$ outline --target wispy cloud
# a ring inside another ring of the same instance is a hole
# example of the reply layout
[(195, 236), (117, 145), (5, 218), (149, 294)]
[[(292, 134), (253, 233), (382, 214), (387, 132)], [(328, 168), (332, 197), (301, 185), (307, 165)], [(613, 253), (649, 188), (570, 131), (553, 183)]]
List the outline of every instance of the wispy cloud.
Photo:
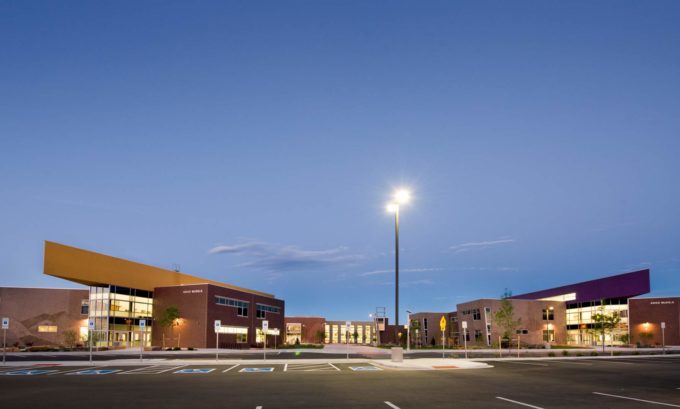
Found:
[[(387, 270), (376, 270), (359, 273), (358, 276), (366, 277), (367, 276), (379, 275), (383, 274), (394, 273), (394, 269)], [(441, 268), (411, 268), (407, 269), (400, 269), (400, 272), (424, 272), (441, 271)]]
[[(423, 279), (409, 281), (406, 281), (400, 282), (400, 287), (406, 287), (418, 285), (430, 285), (434, 284), (434, 281), (428, 278)], [(386, 282), (380, 283), (381, 285), (390, 286), (394, 286), (395, 282), (388, 281)]]
[(499, 245), (512, 243), (516, 241), (513, 239), (501, 239), (497, 240), (493, 240), (472, 242), (467, 242), (456, 245), (450, 247), (450, 250), (456, 254), (473, 250), (480, 250)]
[(347, 266), (355, 264), (365, 259), (363, 255), (348, 253), (347, 247), (339, 247), (322, 250), (310, 250), (302, 249), (296, 246), (277, 244), (254, 240), (230, 245), (218, 245), (208, 250), (208, 254), (232, 254), (246, 257), (250, 260), (238, 265), (242, 267), (268, 271), (287, 271), (298, 270), (298, 271), (327, 268), (337, 266)]

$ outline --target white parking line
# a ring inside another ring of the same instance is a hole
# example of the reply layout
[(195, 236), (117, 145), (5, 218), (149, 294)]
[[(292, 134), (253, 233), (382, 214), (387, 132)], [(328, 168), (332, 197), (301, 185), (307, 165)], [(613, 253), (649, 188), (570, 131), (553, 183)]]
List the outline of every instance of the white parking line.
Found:
[(384, 401), (385, 404), (394, 409), (400, 409), (399, 407), (388, 401)]
[[(328, 363), (329, 365), (338, 371), (342, 371), (340, 369), (331, 363)], [(678, 389), (680, 389), (679, 387)]]
[(239, 364), (237, 364), (233, 366), (229, 368), (228, 368), (221, 372), (225, 373), (239, 366)]
[(284, 366), (284, 367), (283, 371), (286, 372), (288, 367), (288, 363), (287, 362)]
[(262, 409), (262, 406), (257, 406), (256, 409)]
[(175, 370), (188, 366), (189, 365), (179, 365), (181, 366), (172, 367), (168, 369), (159, 372), (155, 372), (159, 374), (162, 373), (167, 372)]
[(40, 368), (32, 366), (28, 366), (30, 367), (4, 367), (0, 373), (11, 372), (23, 370), (27, 370), (40, 369)]
[(291, 364), (291, 367), (286, 366), (283, 370), (298, 371), (326, 371), (337, 370), (337, 368), (330, 365), (330, 363), (316, 363), (314, 364)]
[(593, 395), (594, 394), (622, 399), (637, 401), (647, 403), (665, 406), (674, 407), (680, 408), (680, 405), (671, 404), (667, 403), (653, 401), (635, 398), (617, 395), (603, 393), (597, 392), (593, 392)]
[(509, 402), (524, 406), (536, 409), (544, 409), (544, 408), (521, 402), (505, 398), (501, 397), (495, 397), (498, 399)]
[(90, 367), (86, 367), (72, 370), (68, 370), (64, 371), (56, 372), (48, 374), (49, 375), (55, 375), (71, 373), (89, 369), (92, 369), (91, 365)]

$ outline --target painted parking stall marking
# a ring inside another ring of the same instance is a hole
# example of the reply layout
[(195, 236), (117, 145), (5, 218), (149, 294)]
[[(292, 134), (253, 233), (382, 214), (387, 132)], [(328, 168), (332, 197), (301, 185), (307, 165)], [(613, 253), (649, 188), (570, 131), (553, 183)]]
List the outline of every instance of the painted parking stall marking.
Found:
[(274, 367), (245, 367), (247, 368), (243, 368), (238, 372), (249, 373), (269, 373), (274, 371)]
[(49, 374), (55, 372), (59, 372), (56, 370), (34, 369), (25, 369), (21, 370), (17, 370), (0, 373), (0, 375), (11, 376), (25, 376), (44, 375)]
[(495, 397), (500, 400), (501, 400), (518, 405), (532, 408), (537, 409), (544, 409), (544, 408), (526, 403), (510, 399), (502, 397)]
[(382, 371), (382, 369), (374, 366), (350, 366), (349, 368), (353, 371), (361, 372), (364, 371)]
[(320, 363), (316, 364), (289, 364), (286, 369), (286, 371), (304, 371), (308, 372), (313, 371), (338, 371), (340, 370), (328, 363)]
[(680, 408), (680, 405), (673, 404), (661, 402), (642, 399), (625, 396), (610, 394), (597, 392), (593, 392), (593, 394), (620, 399), (636, 401), (646, 403), (658, 405), (665, 406)]
[(188, 366), (187, 365), (171, 366), (169, 367), (164, 365), (155, 365), (139, 368), (134, 369), (118, 373), (118, 375), (134, 375), (155, 374), (160, 374)]
[(115, 373), (121, 371), (117, 369), (85, 369), (87, 370), (82, 370), (75, 372), (66, 373), (65, 375), (81, 375), (85, 376), (100, 375), (106, 375)]
[(183, 368), (172, 373), (177, 374), (206, 374), (211, 372), (215, 370), (215, 368)]
[(384, 403), (388, 406), (393, 409), (400, 409), (399, 407), (392, 403), (388, 401), (384, 401)]

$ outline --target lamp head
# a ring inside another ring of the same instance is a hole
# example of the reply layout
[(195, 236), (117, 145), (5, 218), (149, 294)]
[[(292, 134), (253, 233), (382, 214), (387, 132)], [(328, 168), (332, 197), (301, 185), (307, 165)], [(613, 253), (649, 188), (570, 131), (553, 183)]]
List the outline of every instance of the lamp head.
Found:
[(405, 189), (401, 188), (403, 189), (398, 189), (394, 194), (394, 200), (399, 204), (405, 204), (409, 202), (411, 198), (411, 194), (409, 190)]
[(399, 208), (399, 205), (395, 203), (388, 203), (386, 206), (386, 211), (389, 213), (394, 213), (398, 212)]

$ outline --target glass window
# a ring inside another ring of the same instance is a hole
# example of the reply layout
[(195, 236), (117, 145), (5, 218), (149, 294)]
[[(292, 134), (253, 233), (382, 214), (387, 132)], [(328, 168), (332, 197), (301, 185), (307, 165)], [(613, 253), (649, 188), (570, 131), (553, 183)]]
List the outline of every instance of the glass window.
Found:
[(477, 342), (481, 342), (482, 340), (482, 331), (477, 329), (475, 331), (474, 337), (475, 335), (475, 341)]
[(280, 308), (278, 307), (261, 304), (256, 304), (256, 318), (258, 318), (262, 319), (266, 318), (267, 313), (272, 313), (279, 314), (280, 312)]
[(543, 341), (548, 342), (553, 342), (554, 340), (554, 330), (543, 330)]
[(473, 315), (473, 320), (481, 320), (481, 316), (480, 309), (474, 309), (472, 313)]
[(215, 300), (216, 304), (226, 306), (235, 307), (237, 311), (237, 316), (246, 317), (248, 316), (248, 312), (249, 302), (238, 300), (220, 296), (215, 296)]
[(83, 315), (88, 315), (89, 313), (89, 300), (81, 300), (81, 305), (80, 314)]
[(554, 309), (550, 308), (546, 309), (543, 309), (542, 312), (543, 320), (554, 320)]
[(237, 335), (236, 333), (236, 343), (247, 343), (248, 341), (247, 337), (247, 333), (243, 334), (242, 333), (238, 333)]
[(56, 333), (58, 328), (57, 327), (56, 325), (39, 325), (38, 328), (38, 332), (45, 333)]

